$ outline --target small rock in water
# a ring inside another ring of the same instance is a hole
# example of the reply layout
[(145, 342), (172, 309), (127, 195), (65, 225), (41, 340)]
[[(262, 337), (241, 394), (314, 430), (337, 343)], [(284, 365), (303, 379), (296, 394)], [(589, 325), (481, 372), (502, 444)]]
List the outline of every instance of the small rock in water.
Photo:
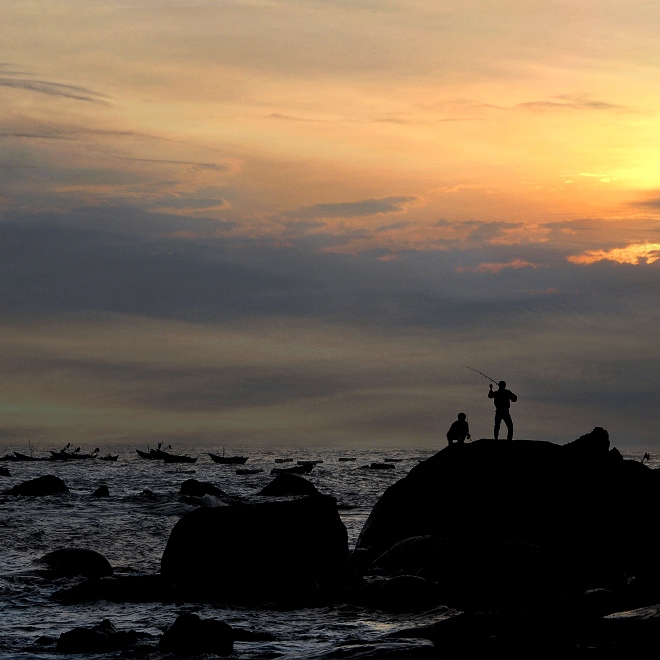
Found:
[(112, 567), (106, 558), (98, 552), (92, 550), (75, 548), (65, 548), (48, 553), (39, 559), (37, 563), (44, 564), (56, 577), (65, 576), (103, 577), (113, 573)]
[(224, 502), (214, 496), (209, 494), (204, 494), (201, 499), (203, 506), (208, 507), (214, 508), (215, 507), (226, 506)]
[(181, 484), (180, 491), (180, 495), (186, 496), (201, 497), (205, 495), (212, 495), (216, 497), (222, 497), (226, 495), (222, 490), (209, 482), (202, 482), (195, 479), (188, 479)]
[(100, 485), (92, 495), (92, 497), (99, 498), (105, 497), (109, 497), (109, 490), (107, 486), (108, 485)]

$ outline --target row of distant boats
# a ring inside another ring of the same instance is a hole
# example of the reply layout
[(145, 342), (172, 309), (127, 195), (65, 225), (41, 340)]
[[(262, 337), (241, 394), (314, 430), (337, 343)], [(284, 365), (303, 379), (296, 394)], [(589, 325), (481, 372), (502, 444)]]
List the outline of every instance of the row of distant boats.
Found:
[(81, 452), (81, 447), (73, 448), (70, 443), (60, 450), (51, 450), (49, 456), (37, 457), (19, 452), (15, 451), (11, 454), (0, 457), (0, 461), (66, 461), (90, 459), (96, 459), (108, 461), (117, 461), (118, 455), (108, 454), (104, 456), (100, 455), (100, 449), (96, 448), (93, 452), (87, 453)]
[[(169, 453), (163, 449), (160, 443), (157, 449), (149, 449), (149, 451), (136, 450), (137, 454), (142, 458), (150, 460), (162, 460), (167, 463), (194, 463), (198, 457)], [(309, 474), (317, 464), (323, 463), (323, 460), (298, 460), (295, 465), (284, 467), (276, 467), (271, 469), (271, 474), (287, 473), (300, 474)], [(229, 465), (244, 465), (250, 457), (233, 455), (225, 455), (224, 450), (222, 455), (206, 452), (214, 463)], [(375, 462), (363, 467), (386, 470), (395, 468), (395, 464), (403, 459), (391, 458), (380, 462)], [(261, 468), (238, 468), (236, 474), (254, 474), (265, 471)], [(274, 458), (276, 464), (293, 463), (293, 458)], [(338, 460), (344, 462), (355, 461), (356, 457), (339, 457)]]
[[(114, 461), (118, 460), (118, 455), (109, 454), (102, 456), (98, 447), (91, 453), (81, 452), (81, 447), (73, 448), (69, 442), (63, 449), (49, 452), (51, 456), (39, 457), (15, 451), (0, 458), (0, 461), (66, 461), (90, 459), (95, 459), (107, 461)], [(195, 463), (198, 457), (168, 452), (163, 448), (163, 444), (159, 443), (157, 449), (149, 448), (145, 451), (137, 449), (136, 452), (140, 458), (148, 460), (161, 460), (167, 463)], [(324, 460), (298, 460), (295, 465), (271, 468), (271, 474), (289, 473), (296, 474), (310, 474), (316, 465)], [(206, 452), (214, 463), (229, 465), (244, 465), (248, 460), (248, 456), (225, 455), (224, 450), (222, 455)], [(403, 460), (396, 458), (387, 458), (382, 462), (375, 462), (363, 467), (386, 470), (395, 468), (394, 464)], [(236, 474), (255, 474), (265, 471), (261, 468), (236, 468)], [(293, 463), (293, 458), (274, 458), (276, 464)], [(337, 461), (348, 462), (356, 461), (355, 457), (339, 457)], [(166, 448), (171, 449), (171, 445)]]

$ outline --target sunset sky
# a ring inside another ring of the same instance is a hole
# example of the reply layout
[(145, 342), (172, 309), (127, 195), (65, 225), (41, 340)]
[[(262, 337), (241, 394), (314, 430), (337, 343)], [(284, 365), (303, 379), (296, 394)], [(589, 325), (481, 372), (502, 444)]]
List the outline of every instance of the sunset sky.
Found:
[(518, 438), (566, 442), (603, 425), (617, 448), (660, 450), (660, 39), (660, 3), (655, 1), (417, 0), (3, 0), (0, 29), (0, 445), (144, 443), (165, 439), (174, 443), (444, 446), (446, 430), (459, 412), (468, 413), (473, 437), (491, 437), (493, 410), (487, 380), (464, 365), (506, 382), (519, 398), (512, 411)]

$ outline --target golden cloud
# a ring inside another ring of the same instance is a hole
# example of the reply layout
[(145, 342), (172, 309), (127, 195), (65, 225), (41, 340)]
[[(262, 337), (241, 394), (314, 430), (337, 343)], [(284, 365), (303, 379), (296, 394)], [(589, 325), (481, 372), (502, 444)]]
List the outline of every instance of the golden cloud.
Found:
[(660, 243), (648, 243), (632, 244), (622, 248), (616, 248), (609, 250), (595, 250), (587, 251), (579, 255), (575, 255), (567, 257), (567, 261), (578, 264), (591, 264), (598, 261), (605, 260), (613, 261), (623, 264), (630, 264), (637, 265), (643, 262), (650, 264), (660, 259)]

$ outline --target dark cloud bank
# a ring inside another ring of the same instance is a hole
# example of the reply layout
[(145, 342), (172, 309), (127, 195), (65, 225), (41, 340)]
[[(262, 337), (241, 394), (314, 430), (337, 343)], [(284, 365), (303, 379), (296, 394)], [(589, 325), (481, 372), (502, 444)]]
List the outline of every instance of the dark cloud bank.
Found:
[[(374, 252), (355, 256), (314, 252), (302, 237), (296, 246), (284, 248), (222, 234), (222, 223), (109, 207), (84, 210), (66, 217), (52, 215), (6, 216), (0, 226), (0, 307), (5, 321), (69, 317), (96, 312), (192, 322), (218, 323), (289, 318), (339, 323), (388, 335), (415, 337), (417, 332), (457, 338), (457, 363), (470, 357), (470, 342), (487, 347), (492, 337), (493, 353), (485, 367), (496, 366), (514, 378), (527, 401), (553, 405), (573, 420), (575, 430), (607, 422), (630, 441), (654, 442), (658, 420), (657, 376), (659, 364), (655, 330), (658, 318), (658, 263), (639, 267), (600, 262), (588, 267), (566, 263), (565, 255), (548, 246), (483, 246), (439, 252), (407, 252), (394, 261), (381, 261)], [(350, 390), (350, 384), (327, 374), (279, 374), (267, 370), (223, 379), (221, 373), (199, 374), (204, 389), (219, 384), (210, 394), (193, 387), (189, 394), (177, 387), (170, 400), (160, 388), (154, 405), (209, 408), (220, 400), (226, 403), (238, 398), (259, 403), (289, 398), (322, 396)], [(517, 258), (544, 264), (544, 268), (506, 268), (497, 273), (457, 272), (458, 268), (485, 262), (505, 263)], [(187, 227), (215, 232), (217, 237), (198, 240), (173, 237), (170, 231)], [(141, 378), (184, 380), (191, 374), (166, 374), (142, 372)], [(101, 378), (109, 367), (92, 363), (75, 368), (96, 370)], [(588, 349), (572, 349), (572, 342)]]

